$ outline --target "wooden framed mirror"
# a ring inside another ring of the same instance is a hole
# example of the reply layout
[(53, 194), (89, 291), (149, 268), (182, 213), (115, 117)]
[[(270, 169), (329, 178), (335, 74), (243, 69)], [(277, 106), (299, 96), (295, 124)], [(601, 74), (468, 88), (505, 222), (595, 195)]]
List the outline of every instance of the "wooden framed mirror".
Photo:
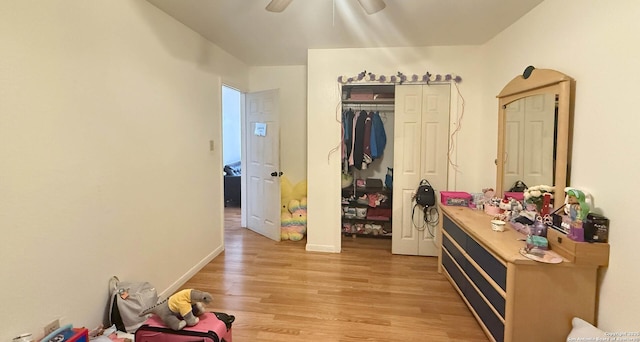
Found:
[(517, 180), (523, 181), (528, 187), (542, 184), (555, 186), (554, 207), (559, 207), (563, 204), (564, 190), (569, 183), (571, 137), (574, 90), (575, 81), (569, 76), (551, 69), (538, 69), (528, 66), (522, 75), (518, 76), (508, 83), (497, 96), (499, 101), (498, 122), (497, 173), (496, 192), (500, 197), (513, 186)]

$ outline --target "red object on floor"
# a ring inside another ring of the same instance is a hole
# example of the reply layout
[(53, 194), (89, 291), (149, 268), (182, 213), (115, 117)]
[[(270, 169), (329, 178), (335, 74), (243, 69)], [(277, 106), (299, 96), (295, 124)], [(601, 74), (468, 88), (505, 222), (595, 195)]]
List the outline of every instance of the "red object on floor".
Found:
[(181, 330), (173, 330), (165, 326), (161, 319), (156, 315), (151, 316), (135, 333), (135, 342), (190, 342), (194, 341), (213, 342), (232, 342), (232, 332), (230, 326), (228, 330), (224, 322), (216, 317), (214, 313), (207, 312), (199, 317), (200, 321), (194, 326), (186, 327)]

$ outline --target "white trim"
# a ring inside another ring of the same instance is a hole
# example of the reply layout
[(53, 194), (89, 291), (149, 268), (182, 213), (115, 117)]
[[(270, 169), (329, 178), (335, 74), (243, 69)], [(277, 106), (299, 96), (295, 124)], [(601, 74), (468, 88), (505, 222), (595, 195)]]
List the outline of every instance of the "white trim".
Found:
[(202, 269), (216, 257), (221, 254), (224, 250), (224, 242), (221, 246), (216, 249), (195, 265), (188, 271), (166, 289), (159, 294), (159, 298), (165, 298), (171, 295), (177, 291), (177, 290)]
[(332, 245), (323, 245), (311, 244), (307, 244), (306, 247), (306, 251), (311, 252), (322, 252), (337, 253), (341, 253), (340, 249), (336, 246)]

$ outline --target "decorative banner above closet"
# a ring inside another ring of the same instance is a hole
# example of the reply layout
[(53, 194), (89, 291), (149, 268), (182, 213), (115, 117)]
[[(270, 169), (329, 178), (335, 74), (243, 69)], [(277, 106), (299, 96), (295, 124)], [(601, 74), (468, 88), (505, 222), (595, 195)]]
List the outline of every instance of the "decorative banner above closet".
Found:
[(344, 76), (339, 76), (337, 80), (340, 84), (345, 84), (362, 81), (363, 82), (397, 83), (399, 84), (408, 83), (424, 83), (428, 84), (431, 82), (450, 82), (459, 83), (463, 80), (460, 76), (452, 74), (440, 75), (442, 74), (432, 74), (428, 71), (424, 74), (420, 76), (416, 74), (411, 75), (410, 77), (400, 72), (395, 75), (388, 76), (375, 74), (364, 70), (357, 75), (352, 77)]

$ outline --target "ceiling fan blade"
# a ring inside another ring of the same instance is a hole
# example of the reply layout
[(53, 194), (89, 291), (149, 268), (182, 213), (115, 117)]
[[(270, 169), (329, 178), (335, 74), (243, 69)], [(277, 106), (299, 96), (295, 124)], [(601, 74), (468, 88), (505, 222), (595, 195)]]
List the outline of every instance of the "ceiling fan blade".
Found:
[(358, 0), (358, 1), (367, 14), (371, 15), (385, 8), (386, 6), (385, 2), (382, 0)]
[(293, 0), (271, 0), (271, 2), (266, 6), (266, 10), (272, 12), (280, 12), (284, 11), (291, 2)]

